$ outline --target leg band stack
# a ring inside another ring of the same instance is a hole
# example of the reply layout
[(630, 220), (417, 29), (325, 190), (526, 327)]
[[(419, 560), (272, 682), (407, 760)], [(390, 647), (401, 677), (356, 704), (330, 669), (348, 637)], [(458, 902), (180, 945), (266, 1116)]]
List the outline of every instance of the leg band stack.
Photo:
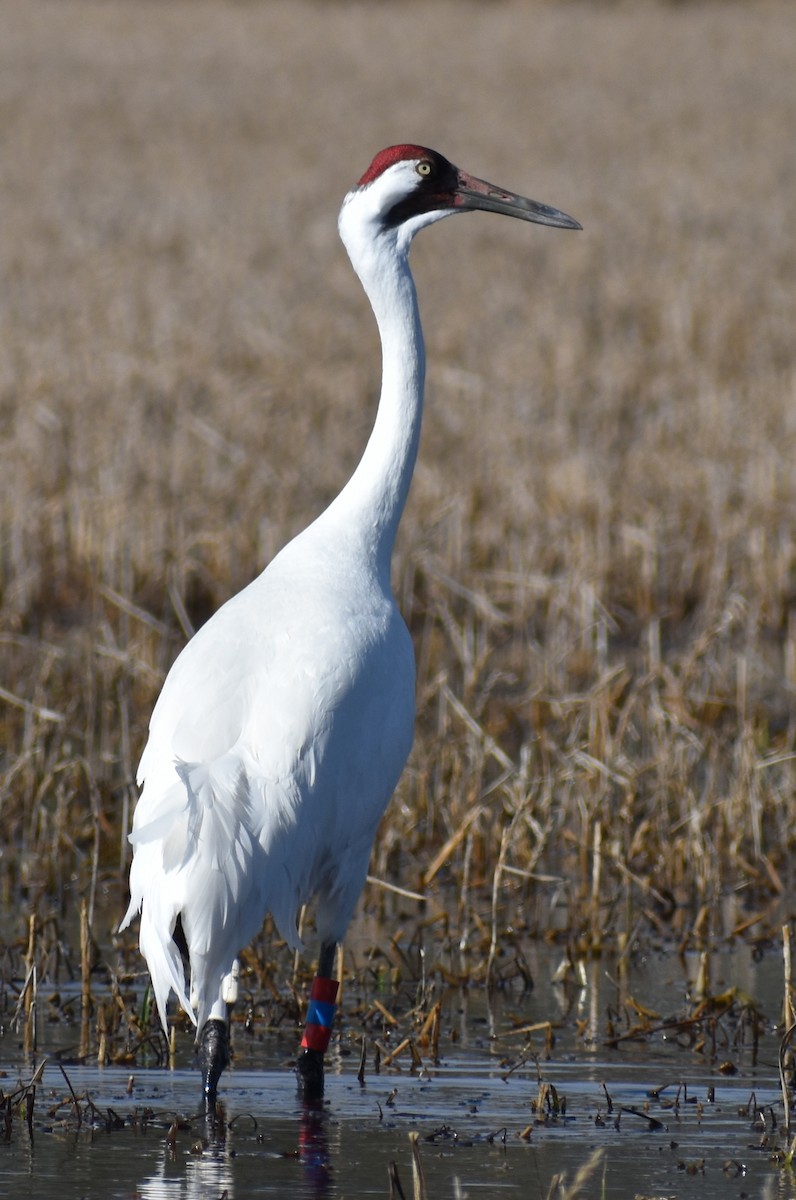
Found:
[(312, 985), (306, 1023), (301, 1047), (318, 1051), (323, 1054), (329, 1045), (336, 1007), (335, 1003), (339, 985), (338, 981), (316, 976)]

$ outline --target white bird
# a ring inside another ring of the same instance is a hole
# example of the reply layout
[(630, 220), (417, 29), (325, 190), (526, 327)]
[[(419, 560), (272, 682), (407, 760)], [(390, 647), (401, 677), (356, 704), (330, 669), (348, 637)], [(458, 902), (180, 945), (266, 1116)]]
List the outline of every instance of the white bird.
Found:
[[(408, 143), (382, 150), (342, 203), (338, 230), (375, 313), (382, 346), (382, 388), (374, 427), (356, 471), (330, 506), (278, 554), (258, 578), (222, 606), (186, 645), (170, 670), (153, 712), (137, 778), (142, 789), (132, 828), (131, 898), (122, 930), (141, 912), (140, 940), (164, 1030), (171, 990), (196, 1026), (205, 1104), (213, 1110), (220, 1076), (228, 1061), (228, 1007), (236, 997), (237, 956), (256, 935), (269, 911), (286, 943), (298, 949), (297, 915), (315, 895), (321, 951), (298, 1068), (306, 1099), (323, 1093), (323, 1058), (335, 1009), (334, 959), (365, 881), (375, 831), (408, 757), (413, 740), (415, 665), (412, 643), (390, 588), (391, 555), (418, 453), (426, 356), (408, 253), (413, 238), (422, 228), (450, 215), (478, 208), (564, 229), (581, 227), (565, 214), (465, 174), (436, 152)], [(184, 955), (190, 964), (190, 984), (186, 987)]]

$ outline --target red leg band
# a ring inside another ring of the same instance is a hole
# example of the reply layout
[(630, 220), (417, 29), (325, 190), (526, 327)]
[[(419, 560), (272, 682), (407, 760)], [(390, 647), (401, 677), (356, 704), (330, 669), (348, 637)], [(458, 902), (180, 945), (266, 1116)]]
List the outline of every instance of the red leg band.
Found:
[(308, 1048), (324, 1053), (329, 1045), (336, 1007), (335, 1001), (339, 986), (338, 981), (315, 976), (312, 984), (305, 1028), (301, 1044), (302, 1048)]
[(339, 982), (333, 979), (324, 978), (316, 975), (311, 986), (310, 999), (335, 1004), (339, 986)]

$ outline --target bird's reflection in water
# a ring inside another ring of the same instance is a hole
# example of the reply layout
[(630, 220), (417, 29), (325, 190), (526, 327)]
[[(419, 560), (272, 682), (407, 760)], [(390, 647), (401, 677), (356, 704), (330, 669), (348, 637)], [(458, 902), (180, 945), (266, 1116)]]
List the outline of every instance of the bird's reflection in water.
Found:
[[(249, 1192), (252, 1156), (246, 1153), (246, 1141), (253, 1147), (262, 1176), (260, 1186), (268, 1187), (268, 1162), (263, 1162), (262, 1149), (271, 1139), (252, 1115), (240, 1114), (228, 1121), (224, 1106), (218, 1103), (215, 1118), (203, 1117), (191, 1126), (190, 1141), (176, 1146), (166, 1138), (158, 1171), (141, 1182), (138, 1192), (143, 1200), (232, 1200), (246, 1196)], [(274, 1148), (276, 1159), (295, 1159), (301, 1166), (301, 1185), (296, 1189), (300, 1195), (310, 1197), (330, 1195), (334, 1189), (327, 1125), (327, 1113), (322, 1103), (315, 1105), (304, 1105), (296, 1115), (296, 1143), (288, 1148), (284, 1143), (284, 1126), (280, 1124), (279, 1145)], [(280, 1172), (278, 1181), (274, 1178), (274, 1191), (283, 1191), (285, 1184), (284, 1172)], [(236, 1189), (236, 1175), (240, 1184)], [(246, 1183), (240, 1176), (245, 1173)]]
[(195, 1200), (225, 1196), (230, 1200), (235, 1194), (231, 1140), (225, 1113), (220, 1105), (216, 1118), (212, 1121), (206, 1118), (191, 1125), (189, 1136), (191, 1141), (183, 1148), (183, 1140), (188, 1131), (180, 1131), (174, 1139), (165, 1137), (162, 1155), (157, 1173), (149, 1176), (141, 1182), (139, 1190), (142, 1200)]
[(314, 1104), (306, 1103), (301, 1111), (299, 1137), (299, 1157), (304, 1170), (304, 1177), (309, 1195), (324, 1196), (332, 1189), (332, 1166), (327, 1131), (327, 1114), (321, 1102)]

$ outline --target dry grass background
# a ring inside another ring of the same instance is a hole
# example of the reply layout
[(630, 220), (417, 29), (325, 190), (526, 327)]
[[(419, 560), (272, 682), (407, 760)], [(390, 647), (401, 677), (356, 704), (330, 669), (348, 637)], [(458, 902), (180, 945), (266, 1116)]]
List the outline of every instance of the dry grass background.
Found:
[(435, 146), (467, 169), (573, 213), (586, 229), (574, 236), (476, 216), (425, 233), (413, 253), (430, 357), (422, 454), (400, 538), (394, 581), (418, 645), (420, 714), (415, 754), (379, 835), (373, 873), (445, 901), (448, 936), (485, 954), (494, 934), (567, 932), (579, 945), (609, 944), (649, 926), (676, 937), (725, 932), (757, 914), (757, 935), (771, 932), (770, 902), (789, 895), (796, 814), (793, 697), (796, 680), (796, 252), (793, 235), (796, 13), (790, 3), (595, 4), (579, 3), (152, 2), (133, 0), (0, 0), (0, 746), (1, 887), (6, 904), (46, 908), (88, 891), (95, 920), (110, 927), (121, 913), (132, 780), (152, 704), (188, 621), (198, 625), (322, 508), (345, 481), (367, 438), (380, 371), (375, 326), (335, 232), (338, 202), (381, 145), (412, 139)]

